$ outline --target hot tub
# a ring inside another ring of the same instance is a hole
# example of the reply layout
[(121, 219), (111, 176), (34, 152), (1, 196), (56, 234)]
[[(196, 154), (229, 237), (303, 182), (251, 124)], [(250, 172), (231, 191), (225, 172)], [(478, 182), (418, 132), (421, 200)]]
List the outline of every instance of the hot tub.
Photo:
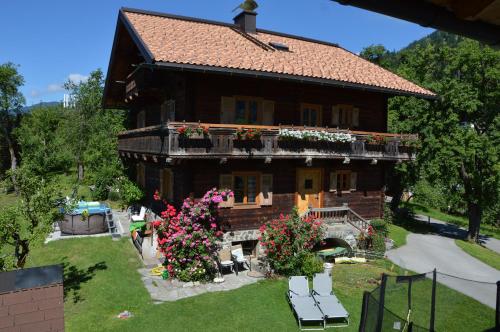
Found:
[[(58, 223), (62, 233), (76, 235), (86, 235), (103, 233), (108, 231), (108, 226), (106, 218), (111, 215), (111, 210), (107, 204), (98, 202), (88, 202), (80, 201), (75, 209), (69, 213), (64, 213), (64, 219)], [(86, 218), (81, 214), (87, 214)]]

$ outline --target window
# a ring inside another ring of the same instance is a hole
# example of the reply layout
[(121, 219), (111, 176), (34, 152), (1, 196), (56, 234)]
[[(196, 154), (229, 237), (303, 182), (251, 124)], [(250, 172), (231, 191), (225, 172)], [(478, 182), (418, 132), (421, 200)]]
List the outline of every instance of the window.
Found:
[(235, 100), (235, 124), (257, 124), (259, 121), (258, 117), (259, 111), (259, 102), (254, 99), (237, 97)]
[(257, 197), (259, 193), (259, 182), (260, 178), (258, 173), (235, 173), (233, 176), (233, 181), (234, 203), (237, 204), (257, 204)]
[(316, 127), (321, 125), (321, 106), (319, 105), (307, 104), (302, 104), (301, 111), (301, 124), (307, 126), (312, 126)]
[(349, 170), (339, 170), (341, 171), (331, 172), (330, 175), (330, 191), (333, 192), (337, 191), (338, 193), (345, 192), (355, 191), (357, 188), (357, 173)]
[(350, 182), (351, 172), (349, 171), (338, 171), (337, 174), (337, 190), (340, 191), (347, 191), (351, 189)]
[(337, 105), (332, 108), (332, 124), (341, 128), (351, 128), (359, 126), (359, 109), (354, 107), (351, 105)]

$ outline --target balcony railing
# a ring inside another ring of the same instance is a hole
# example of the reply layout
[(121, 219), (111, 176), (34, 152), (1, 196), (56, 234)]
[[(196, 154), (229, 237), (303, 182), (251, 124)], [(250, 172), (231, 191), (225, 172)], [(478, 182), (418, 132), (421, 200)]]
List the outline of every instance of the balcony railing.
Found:
[[(417, 139), (417, 135), (406, 135), (343, 130), (329, 128), (280, 126), (262, 126), (192, 123), (170, 122), (163, 125), (148, 127), (124, 132), (119, 135), (119, 151), (122, 155), (139, 154), (177, 158), (237, 158), (241, 157), (274, 158), (339, 158), (405, 160), (415, 158), (415, 148), (411, 147)], [(306, 137), (294, 137), (285, 135), (286, 131), (301, 134)]]

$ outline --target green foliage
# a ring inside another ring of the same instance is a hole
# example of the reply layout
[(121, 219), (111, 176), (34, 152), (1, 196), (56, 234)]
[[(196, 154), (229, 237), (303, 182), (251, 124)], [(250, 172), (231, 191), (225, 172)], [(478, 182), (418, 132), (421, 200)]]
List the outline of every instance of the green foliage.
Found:
[(401, 75), (437, 93), (440, 97), (432, 102), (411, 97), (397, 97), (390, 100), (389, 124), (392, 131), (418, 133), (421, 143), (415, 166), (407, 170), (407, 176), (401, 179), (409, 190), (420, 176), (443, 193), (447, 197), (440, 202), (435, 198), (433, 204), (446, 204), (439, 208), (466, 211), (469, 216), (469, 233), (471, 238), (477, 239), (483, 214), (490, 216), (497, 214), (488, 210), (498, 211), (500, 191), (500, 114), (498, 106), (500, 102), (500, 51), (494, 50), (475, 41), (459, 38), (441, 38), (437, 35), (423, 42), (417, 43), (399, 52), (400, 62), (395, 70)]
[(372, 250), (376, 252), (383, 253), (386, 251), (385, 241), (385, 237), (381, 234), (377, 234), (377, 232), (372, 238)]
[(314, 275), (314, 274), (321, 273), (324, 271), (323, 262), (322, 260), (318, 258), (315, 254), (311, 253), (306, 254), (302, 259), (301, 274), (306, 276), (311, 279)]
[(32, 247), (43, 242), (51, 228), (52, 224), (62, 216), (59, 207), (60, 198), (55, 187), (49, 179), (40, 176), (36, 174), (29, 168), (22, 167), (15, 170), (20, 199), (14, 204), (0, 210), (0, 228), (2, 231), (0, 234), (0, 270), (7, 270), (17, 267), (22, 269), (30, 252)]
[(20, 147), (23, 166), (32, 169), (36, 174), (41, 175), (48, 173), (68, 170), (71, 164), (71, 157), (70, 152), (67, 147), (68, 143), (66, 139), (64, 123), (67, 121), (65, 112), (61, 105), (49, 107), (40, 107), (33, 110), (22, 118), (20, 127), (15, 130), (17, 141)]
[(120, 183), (119, 189), (121, 202), (125, 208), (130, 206), (141, 201), (144, 197), (144, 193), (139, 187), (138, 185), (131, 181), (127, 178), (124, 178)]
[(375, 234), (379, 234), (385, 237), (388, 233), (388, 225), (386, 221), (381, 219), (375, 219), (370, 222), (370, 223), (375, 233)]
[(67, 139), (75, 157), (75, 162), (79, 168), (85, 170), (85, 182), (96, 187), (92, 193), (93, 199), (106, 199), (110, 188), (117, 184), (117, 180), (123, 176), (123, 167), (117, 155), (117, 133), (124, 130), (124, 112), (120, 110), (103, 110), (101, 103), (104, 85), (104, 78), (101, 69), (91, 72), (88, 81), (77, 83), (67, 82), (65, 86), (71, 93), (75, 106), (70, 113), (70, 121), (67, 125)]

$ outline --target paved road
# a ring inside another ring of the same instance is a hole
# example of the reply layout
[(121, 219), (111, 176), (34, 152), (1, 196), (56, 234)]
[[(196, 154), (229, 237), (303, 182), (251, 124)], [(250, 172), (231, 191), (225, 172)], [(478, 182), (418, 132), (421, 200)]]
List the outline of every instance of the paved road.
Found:
[(471, 297), (495, 309), (496, 301), (496, 287), (495, 283), (500, 280), (500, 271), (493, 268), (472, 257), (458, 247), (454, 241), (454, 237), (462, 231), (456, 227), (451, 227), (446, 224), (437, 223), (437, 229), (444, 235), (432, 234), (420, 234), (410, 233), (407, 238), (407, 245), (387, 252), (388, 258), (396, 264), (404, 268), (420, 273), (428, 272), (436, 268), (439, 272), (466, 279), (479, 281), (481, 282), (472, 282), (456, 278), (452, 278), (441, 275), (438, 276), (438, 281)]
[[(436, 230), (437, 233), (445, 236), (463, 239), (467, 234), (467, 229), (451, 224), (436, 219), (421, 215), (416, 215), (416, 219), (428, 222), (430, 219), (430, 222)], [(488, 236), (480, 235), (480, 241), (483, 246), (500, 254), (500, 240)]]

